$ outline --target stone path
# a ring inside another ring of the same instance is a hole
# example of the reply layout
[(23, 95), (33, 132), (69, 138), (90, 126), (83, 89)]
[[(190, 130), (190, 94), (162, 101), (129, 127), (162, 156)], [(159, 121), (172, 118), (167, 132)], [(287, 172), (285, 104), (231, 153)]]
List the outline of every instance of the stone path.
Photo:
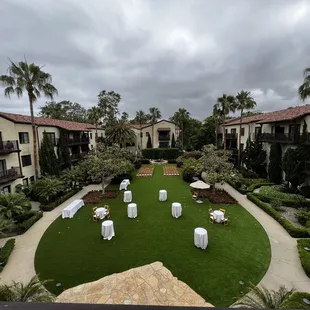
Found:
[(301, 265), (297, 249), (297, 243), (296, 239), (292, 238), (282, 226), (270, 216), (253, 203), (247, 199), (246, 195), (241, 194), (229, 185), (225, 184), (226, 185), (217, 185), (218, 188), (223, 188), (233, 197), (250, 213), (261, 223), (269, 238), (271, 246), (271, 260), (269, 268), (260, 283), (267, 287), (267, 288), (277, 290), (281, 285), (285, 285), (288, 288), (294, 287), (296, 290), (310, 293), (310, 280), (304, 271)]
[[(8, 283), (12, 281), (21, 282), (27, 282), (35, 275), (34, 260), (36, 249), (43, 234), (53, 221), (60, 216), (63, 208), (73, 201), (82, 197), (89, 191), (101, 189), (101, 185), (90, 185), (85, 187), (79, 192), (50, 212), (44, 212), (43, 217), (37, 222), (23, 235), (11, 237), (16, 239), (15, 248), (11, 254), (7, 264), (0, 275), (1, 281)], [(0, 246), (2, 247), (6, 240), (11, 238), (0, 239)]]
[(175, 277), (172, 274), (161, 262), (155, 262), (141, 267), (131, 269), (124, 272), (107, 276), (94, 282), (83, 284), (67, 290), (58, 296), (56, 302), (63, 303), (81, 303), (104, 304), (124, 304), (147, 305), (191, 306), (202, 307), (214, 307), (208, 303), (199, 295), (186, 284)]

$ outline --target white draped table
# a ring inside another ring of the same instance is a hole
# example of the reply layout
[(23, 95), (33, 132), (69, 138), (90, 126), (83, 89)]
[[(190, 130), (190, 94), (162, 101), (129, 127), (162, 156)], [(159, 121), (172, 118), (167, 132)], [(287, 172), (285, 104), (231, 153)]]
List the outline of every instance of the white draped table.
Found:
[(202, 249), (206, 249), (208, 245), (208, 235), (206, 229), (199, 227), (194, 229), (194, 242), (195, 246)]
[(123, 189), (127, 190), (128, 185), (130, 185), (130, 180), (128, 179), (124, 179), (120, 184), (119, 190), (123, 190)]
[(95, 212), (96, 216), (100, 218), (100, 219), (104, 219), (106, 215), (106, 210), (107, 212), (106, 208), (102, 207), (98, 208), (95, 210)]
[(213, 210), (213, 214), (214, 220), (215, 222), (220, 223), (224, 221), (224, 214), (223, 212), (219, 210), (215, 210), (214, 212)]
[(173, 203), (172, 204), (172, 216), (176, 218), (179, 218), (182, 214), (182, 207), (180, 203), (176, 202), (175, 202)]
[(122, 201), (127, 202), (131, 202), (132, 200), (132, 192), (130, 191), (125, 191), (124, 194), (124, 200)]
[(104, 240), (111, 240), (115, 235), (114, 226), (113, 221), (109, 220), (107, 220), (103, 222), (102, 225), (101, 233)]
[(66, 207), (62, 210), (62, 218), (72, 218), (79, 209), (84, 206), (84, 201), (82, 200), (75, 200)]
[(127, 214), (129, 218), (136, 218), (137, 216), (137, 204), (133, 203), (129, 203), (131, 204), (128, 204), (127, 210)]
[(159, 193), (159, 201), (166, 201), (167, 199), (167, 191), (165, 190), (160, 190)]

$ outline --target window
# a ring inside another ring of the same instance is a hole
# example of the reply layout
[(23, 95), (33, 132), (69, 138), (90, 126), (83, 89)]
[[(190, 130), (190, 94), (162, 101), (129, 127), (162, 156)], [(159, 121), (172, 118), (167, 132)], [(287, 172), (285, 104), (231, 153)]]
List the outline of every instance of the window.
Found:
[(242, 142), (240, 145), (240, 150), (243, 151), (244, 149), (244, 144)]
[(22, 161), (22, 165), (23, 167), (30, 166), (32, 164), (31, 159), (31, 155), (23, 155), (25, 156), (21, 156)]
[(10, 186), (6, 186), (2, 188), (0, 192), (2, 193), (0, 194), (7, 194), (11, 193), (11, 186), (9, 185)]
[(28, 185), (29, 183), (28, 182), (28, 178), (24, 178), (26, 179), (23, 179), (23, 185)]
[(20, 144), (29, 144), (29, 133), (27, 132), (19, 132), (19, 140)]
[(91, 149), (93, 149), (93, 145), (91, 145)]
[(255, 139), (261, 132), (261, 127), (255, 127)]
[(236, 129), (231, 129), (231, 134), (236, 134)]
[(92, 133), (90, 133), (90, 139), (92, 139)]
[(32, 184), (36, 181), (35, 180), (34, 176), (32, 176), (28, 179), (30, 180), (30, 184)]
[(241, 136), (244, 136), (245, 134), (245, 128), (241, 128), (241, 133), (240, 131)]
[(56, 145), (55, 133), (48, 132), (44, 132), (44, 135), (47, 135), (52, 142), (55, 147)]
[(103, 133), (101, 133), (101, 137), (103, 137)]

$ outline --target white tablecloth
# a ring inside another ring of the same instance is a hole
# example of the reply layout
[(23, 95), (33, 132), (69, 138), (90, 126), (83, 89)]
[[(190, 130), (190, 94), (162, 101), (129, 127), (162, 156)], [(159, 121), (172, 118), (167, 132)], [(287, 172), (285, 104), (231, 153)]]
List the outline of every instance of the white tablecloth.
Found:
[(131, 203), (129, 204), (128, 205), (127, 210), (127, 214), (129, 218), (136, 218), (137, 216), (137, 205), (135, 203)]
[(208, 235), (206, 229), (199, 227), (194, 229), (194, 242), (195, 246), (202, 249), (206, 249), (208, 245)]
[(127, 202), (131, 202), (132, 200), (132, 192), (130, 191), (125, 191), (124, 194), (124, 200), (122, 201)]
[(182, 214), (182, 207), (180, 203), (176, 202), (175, 202), (173, 203), (172, 204), (172, 216), (176, 218), (180, 217)]
[(95, 213), (97, 216), (98, 217), (101, 219), (104, 219), (106, 215), (106, 208), (102, 207), (98, 208), (95, 210)]
[(165, 190), (160, 190), (159, 193), (159, 201), (166, 201), (167, 199), (167, 191)]
[(82, 200), (75, 200), (66, 207), (62, 210), (62, 218), (73, 218), (74, 214), (83, 206), (84, 206), (84, 201)]
[(114, 221), (108, 220), (107, 220), (103, 222), (102, 225), (101, 233), (104, 240), (111, 240), (115, 235), (114, 227), (113, 222)]
[(127, 190), (127, 186), (130, 185), (130, 180), (128, 179), (124, 179), (120, 184), (119, 190), (123, 190), (123, 189)]
[(223, 212), (219, 210), (215, 210), (214, 212), (213, 210), (213, 215), (215, 222), (220, 223), (223, 221), (224, 221), (224, 214)]

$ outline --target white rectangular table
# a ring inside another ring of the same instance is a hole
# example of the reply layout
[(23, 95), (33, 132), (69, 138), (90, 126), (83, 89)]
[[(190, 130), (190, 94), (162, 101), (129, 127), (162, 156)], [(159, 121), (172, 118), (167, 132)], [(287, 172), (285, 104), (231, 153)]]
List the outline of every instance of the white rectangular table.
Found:
[(123, 189), (127, 190), (127, 186), (130, 185), (130, 180), (128, 179), (124, 179), (120, 184), (119, 190), (123, 190)]
[(75, 200), (66, 207), (62, 210), (62, 218), (72, 218), (79, 209), (84, 206), (84, 201), (82, 200)]

